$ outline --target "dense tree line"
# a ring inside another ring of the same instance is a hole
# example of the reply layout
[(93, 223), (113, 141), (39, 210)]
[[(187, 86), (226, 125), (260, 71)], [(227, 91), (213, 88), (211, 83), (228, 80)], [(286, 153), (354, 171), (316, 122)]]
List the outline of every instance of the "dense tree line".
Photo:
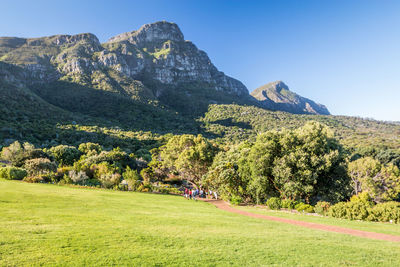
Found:
[[(125, 190), (144, 191), (157, 191), (179, 193), (179, 186), (185, 181), (195, 187), (216, 190), (223, 199), (236, 203), (249, 203), (266, 204), (272, 208), (294, 208), (301, 211), (316, 211), (338, 217), (357, 218), (351, 215), (361, 209), (373, 220), (382, 219), (377, 214), (385, 208), (393, 209), (397, 212), (396, 204), (384, 204), (398, 202), (400, 191), (400, 172), (398, 166), (400, 156), (393, 150), (384, 151), (364, 148), (353, 150), (345, 149), (326, 125), (312, 121), (299, 128), (268, 131), (258, 134), (255, 140), (248, 140), (234, 144), (219, 144), (200, 135), (171, 135), (163, 139), (164, 145), (138, 149), (134, 152), (118, 148), (106, 149), (99, 144), (90, 142), (82, 143), (78, 146), (62, 145), (41, 149), (27, 143), (22, 144), (17, 141), (2, 149), (1, 156), (4, 167), (0, 169), (0, 177), (8, 179), (23, 179), (29, 182), (47, 182), (63, 184), (73, 184)], [(374, 209), (376, 203), (382, 206)], [(368, 199), (368, 201), (357, 201), (360, 199)]]

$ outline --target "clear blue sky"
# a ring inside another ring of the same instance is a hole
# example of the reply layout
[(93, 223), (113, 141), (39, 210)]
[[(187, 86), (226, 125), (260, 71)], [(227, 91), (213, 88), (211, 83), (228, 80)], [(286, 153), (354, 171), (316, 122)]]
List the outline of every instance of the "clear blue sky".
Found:
[(326, 105), (332, 114), (368, 117), (384, 120), (400, 120), (400, 1), (377, 0), (309, 1), (305, 0), (291, 1), (258, 1), (190, 0), (94, 1), (75, 0), (61, 1), (25, 0), (1, 0), (0, 36), (36, 37), (63, 33), (68, 34), (91, 32), (96, 34), (102, 42), (116, 34), (137, 29), (143, 24), (161, 20), (176, 22), (184, 33), (186, 39), (193, 41), (199, 48), (207, 52), (214, 64), (227, 74), (242, 81), (250, 91), (270, 81), (283, 80), (293, 91)]

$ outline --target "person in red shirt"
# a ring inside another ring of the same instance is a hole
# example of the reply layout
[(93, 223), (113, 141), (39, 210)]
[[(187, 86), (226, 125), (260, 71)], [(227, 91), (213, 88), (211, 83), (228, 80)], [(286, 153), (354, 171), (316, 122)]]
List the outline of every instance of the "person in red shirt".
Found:
[(188, 188), (185, 188), (184, 195), (187, 200), (188, 197), (188, 190), (189, 192)]

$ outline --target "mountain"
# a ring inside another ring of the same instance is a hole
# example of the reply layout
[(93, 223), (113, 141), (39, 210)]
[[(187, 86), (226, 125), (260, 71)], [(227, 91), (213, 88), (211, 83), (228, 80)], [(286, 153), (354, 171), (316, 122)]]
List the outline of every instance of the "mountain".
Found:
[(8, 144), (13, 140), (27, 141), (43, 147), (59, 144), (76, 145), (85, 142), (96, 142), (108, 147), (120, 147), (135, 152), (143, 148), (150, 149), (165, 141), (172, 134), (202, 134), (210, 138), (217, 138), (223, 143), (254, 139), (257, 134), (266, 130), (298, 127), (308, 120), (317, 120), (330, 126), (344, 143), (351, 147), (382, 143), (385, 149), (400, 149), (399, 139), (400, 125), (350, 117), (311, 114), (330, 114), (325, 107), (291, 92), (283, 82), (274, 82), (254, 90), (251, 95), (243, 84), (219, 71), (212, 63), (205, 52), (201, 51), (192, 42), (186, 41), (177, 24), (166, 22), (143, 25), (139, 30), (118, 35), (101, 44), (95, 35), (88, 33), (73, 35), (59, 35), (37, 38), (0, 37), (0, 146)]
[(26, 38), (6, 37), (0, 38), (0, 61), (21, 67), (24, 71), (25, 78), (22, 82), (28, 86), (36, 85), (36, 93), (48, 100), (48, 90), (44, 96), (40, 87), (52, 85), (52, 94), (57, 94), (59, 89), (58, 82), (62, 82), (64, 88), (68, 82), (71, 88), (77, 85), (92, 89), (98, 89), (116, 94), (125, 98), (136, 100), (142, 103), (156, 102), (179, 112), (196, 116), (206, 111), (209, 103), (236, 103), (249, 104), (253, 101), (249, 95), (247, 89), (241, 82), (230, 77), (219, 71), (212, 63), (205, 52), (198, 49), (192, 42), (185, 40), (182, 33), (176, 24), (163, 21), (142, 26), (139, 30), (121, 34), (111, 38), (105, 43), (101, 44), (95, 35), (88, 33), (73, 35), (60, 35), (38, 38)]
[(328, 115), (330, 114), (327, 108), (323, 105), (316, 103), (309, 99), (303, 97), (289, 90), (289, 88), (284, 82), (280, 81), (275, 81), (262, 86), (258, 88), (251, 92), (251, 95), (255, 98), (260, 101), (262, 107), (267, 108), (265, 109), (284, 111), (296, 114), (313, 114)]

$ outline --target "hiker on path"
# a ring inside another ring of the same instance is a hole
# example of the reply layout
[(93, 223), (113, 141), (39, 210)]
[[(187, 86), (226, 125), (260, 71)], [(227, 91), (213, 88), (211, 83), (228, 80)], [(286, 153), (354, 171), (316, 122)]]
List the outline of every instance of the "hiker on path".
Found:
[(214, 195), (216, 200), (218, 200), (218, 196), (216, 191), (214, 191)]

